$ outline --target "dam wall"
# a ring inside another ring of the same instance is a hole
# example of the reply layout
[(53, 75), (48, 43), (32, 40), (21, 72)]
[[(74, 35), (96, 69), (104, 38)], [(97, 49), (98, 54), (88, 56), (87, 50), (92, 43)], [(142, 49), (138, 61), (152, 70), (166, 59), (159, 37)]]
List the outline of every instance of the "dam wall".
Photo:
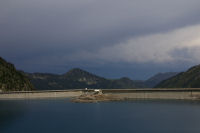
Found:
[[(200, 88), (192, 89), (193, 88), (189, 89), (102, 89), (103, 94), (107, 94), (116, 96), (120, 98), (127, 99), (167, 99), (171, 100), (175, 99), (186, 100), (195, 100), (199, 99), (200, 101)], [(7, 99), (30, 99), (49, 98), (68, 98), (80, 96), (80, 95), (92, 92), (94, 92), (94, 89), (84, 90), (85, 89), (72, 90), (74, 89), (70, 90), (63, 90), (43, 91), (32, 91), (12, 92), (0, 92), (0, 100)]]
[(123, 90), (119, 90), (115, 89), (117, 90), (104, 90), (103, 92), (106, 94), (111, 94), (121, 98), (130, 99), (163, 99), (180, 100), (195, 100), (200, 99), (200, 89), (140, 89), (128, 90), (130, 89)]

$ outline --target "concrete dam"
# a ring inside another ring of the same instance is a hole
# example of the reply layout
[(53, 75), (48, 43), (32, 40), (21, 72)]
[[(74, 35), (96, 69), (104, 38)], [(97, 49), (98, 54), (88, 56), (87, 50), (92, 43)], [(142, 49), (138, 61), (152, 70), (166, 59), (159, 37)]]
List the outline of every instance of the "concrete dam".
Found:
[[(173, 89), (101, 89), (103, 94), (107, 94), (115, 96), (122, 98), (129, 99), (156, 99), (183, 100), (200, 100), (200, 88), (191, 88), (183, 89), (175, 88)], [(69, 90), (57, 90), (37, 91), (22, 91), (16, 92), (1, 92), (0, 95), (0, 100), (9, 99), (29, 99), (48, 98), (69, 98), (76, 97), (88, 92), (92, 92), (95, 90), (93, 89), (87, 89), (89, 90), (81, 89), (73, 89)]]

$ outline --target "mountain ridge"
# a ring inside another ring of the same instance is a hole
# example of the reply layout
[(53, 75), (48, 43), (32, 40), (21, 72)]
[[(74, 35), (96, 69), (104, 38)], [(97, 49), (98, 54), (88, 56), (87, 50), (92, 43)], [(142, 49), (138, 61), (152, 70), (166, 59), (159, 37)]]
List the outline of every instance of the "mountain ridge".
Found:
[(49, 90), (60, 89), (76, 89), (91, 88), (96, 89), (94, 88), (114, 89), (125, 89), (144, 88), (151, 88), (155, 86), (158, 82), (158, 81), (155, 81), (159, 78), (162, 78), (159, 81), (166, 79), (171, 77), (178, 73), (161, 73), (154, 76), (145, 81), (137, 80), (131, 80), (131, 79), (127, 77), (123, 77), (118, 79), (109, 79), (99, 76), (96, 75), (82, 69), (78, 68), (74, 68), (63, 74), (58, 75), (60, 74), (40, 73), (27, 73), (27, 76), (30, 78), (33, 85), (40, 90), (51, 89)]
[(200, 65), (195, 65), (197, 66), (194, 66), (188, 69), (187, 71), (183, 72), (180, 73), (175, 76), (163, 81), (156, 86), (156, 88), (199, 88), (200, 86)]
[(58, 89), (74, 89), (93, 88), (99, 88), (110, 89), (129, 88), (138, 88), (144, 87), (142, 82), (136, 81), (134, 81), (126, 77), (125, 77), (118, 79), (107, 79), (103, 77), (101, 77), (86, 71), (79, 68), (75, 68), (68, 71), (69, 72), (59, 75), (53, 74), (33, 73), (26, 73), (26, 75), (30, 78), (33, 85), (42, 90), (43, 90), (46, 88), (51, 89), (49, 90)]
[[(16, 70), (13, 64), (7, 62), (2, 58), (0, 56), (0, 90), (9, 90), (13, 91), (20, 90), (31, 90), (35, 88), (39, 90), (53, 90), (74, 89), (78, 89), (89, 88), (96, 89), (94, 88), (111, 89), (124, 89), (145, 88), (152, 88), (157, 85), (160, 81), (166, 80), (177, 74), (178, 73), (159, 73), (157, 74), (145, 81), (137, 80), (133, 80), (127, 77), (123, 77), (118, 79), (108, 79), (94, 74), (79, 68), (74, 68), (63, 74), (42, 73), (36, 72), (38, 73), (24, 73), (26, 72)], [(195, 66), (193, 69), (197, 67), (200, 67), (200, 66)]]
[(178, 74), (178, 72), (166, 72), (164, 73), (159, 73), (151, 77), (145, 81), (145, 85), (151, 88), (153, 88), (162, 81), (170, 78)]

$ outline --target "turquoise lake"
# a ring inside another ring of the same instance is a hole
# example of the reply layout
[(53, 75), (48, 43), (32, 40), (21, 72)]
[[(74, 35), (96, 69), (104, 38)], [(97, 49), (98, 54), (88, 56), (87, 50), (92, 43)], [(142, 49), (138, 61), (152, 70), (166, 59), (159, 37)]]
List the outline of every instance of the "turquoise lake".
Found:
[(43, 99), (39, 100), (8, 100), (0, 101), (0, 133), (200, 133), (200, 102), (196, 101), (159, 101), (155, 100), (149, 101), (145, 100), (139, 101), (111, 102), (93, 103), (72, 103), (67, 99)]

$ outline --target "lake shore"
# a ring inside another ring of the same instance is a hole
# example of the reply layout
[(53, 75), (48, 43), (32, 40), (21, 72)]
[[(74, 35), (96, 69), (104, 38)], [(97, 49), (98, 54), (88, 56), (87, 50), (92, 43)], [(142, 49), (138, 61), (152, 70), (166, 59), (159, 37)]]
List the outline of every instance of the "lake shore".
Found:
[[(199, 88), (197, 89), (102, 89), (103, 94), (106, 94), (106, 101), (117, 101), (120, 99), (146, 99), (161, 99), (168, 100), (166, 99), (173, 100), (199, 100), (200, 98), (200, 90)], [(42, 91), (35, 91), (15, 92), (4, 92), (0, 93), (0, 100), (11, 99), (31, 99), (50, 98), (70, 98), (79, 97), (86, 93), (90, 93), (94, 91), (93, 89), (86, 90), (80, 89), (76, 90), (62, 90)]]

